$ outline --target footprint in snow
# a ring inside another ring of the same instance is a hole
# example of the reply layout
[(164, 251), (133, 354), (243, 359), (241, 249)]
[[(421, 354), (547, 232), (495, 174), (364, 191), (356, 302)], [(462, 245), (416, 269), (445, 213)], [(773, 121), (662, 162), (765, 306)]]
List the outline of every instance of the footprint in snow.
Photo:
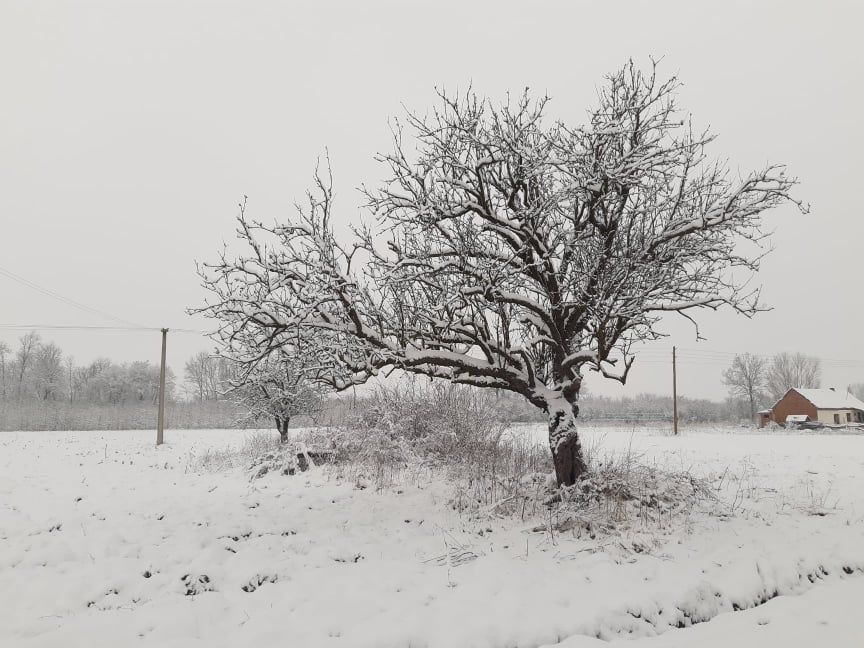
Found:
[(181, 581), (185, 587), (185, 596), (194, 596), (209, 591), (215, 591), (210, 578), (205, 574), (200, 575), (186, 574), (181, 578)]

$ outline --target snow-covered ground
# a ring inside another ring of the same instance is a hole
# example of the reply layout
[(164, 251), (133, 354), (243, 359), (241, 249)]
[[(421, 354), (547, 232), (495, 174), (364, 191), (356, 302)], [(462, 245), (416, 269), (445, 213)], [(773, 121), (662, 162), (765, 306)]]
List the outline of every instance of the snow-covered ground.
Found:
[(476, 519), (447, 506), (452, 484), (418, 472), (391, 490), (361, 489), (324, 468), (291, 477), (271, 474), (253, 482), (247, 470), (201, 471), (198, 457), (241, 443), (246, 431), (167, 431), (167, 445), (155, 449), (153, 432), (0, 433), (0, 646), (363, 646), (367, 647), (690, 646), (864, 646), (864, 436), (689, 432), (675, 439), (646, 429), (585, 429), (586, 445), (619, 452), (629, 449), (663, 465), (712, 477), (722, 501), (713, 510), (675, 518), (662, 528), (635, 523), (610, 537), (532, 531), (543, 519)]

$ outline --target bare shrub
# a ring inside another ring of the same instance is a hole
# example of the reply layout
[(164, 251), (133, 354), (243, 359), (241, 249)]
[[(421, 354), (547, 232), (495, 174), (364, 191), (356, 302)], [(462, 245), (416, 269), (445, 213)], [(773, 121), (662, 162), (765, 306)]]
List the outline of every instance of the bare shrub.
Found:
[(386, 488), (405, 481), (429, 479), (433, 471), (457, 484), (456, 508), (492, 506), (499, 499), (510, 497), (527, 476), (543, 473), (537, 481), (544, 481), (552, 466), (545, 446), (531, 442), (509, 429), (510, 407), (499, 407), (499, 399), (495, 394), (464, 386), (418, 380), (396, 385), (380, 386), (349, 412), (340, 426), (307, 430), (296, 438), (311, 449), (330, 452), (340, 465), (340, 472), (364, 486), (368, 481), (377, 488)]
[(351, 429), (365, 431), (378, 430), (391, 437), (403, 439), (416, 452), (425, 458), (443, 460), (463, 456), (472, 456), (487, 445), (489, 439), (498, 439), (509, 425), (501, 415), (494, 396), (469, 387), (437, 382), (425, 384), (421, 381), (411, 381), (405, 384), (378, 387), (349, 421)]
[(450, 503), (457, 511), (481, 515), (525, 515), (537, 510), (541, 495), (549, 485), (553, 467), (547, 447), (510, 428), (510, 407), (492, 392), (445, 383), (413, 381), (398, 385), (381, 386), (363, 399), (340, 426), (308, 430), (297, 438), (309, 447), (333, 451), (341, 475), (354, 481), (360, 487), (390, 488), (410, 481), (419, 482), (442, 476), (455, 487)]

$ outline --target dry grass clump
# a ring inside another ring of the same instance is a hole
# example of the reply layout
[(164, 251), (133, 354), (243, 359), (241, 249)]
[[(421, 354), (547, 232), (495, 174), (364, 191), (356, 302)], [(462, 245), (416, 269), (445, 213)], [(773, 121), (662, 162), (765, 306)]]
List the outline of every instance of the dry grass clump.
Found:
[(218, 472), (238, 468), (248, 468), (261, 462), (268, 454), (281, 452), (279, 437), (274, 431), (261, 431), (246, 433), (242, 444), (236, 447), (232, 447), (222, 450), (215, 450), (209, 447), (200, 455), (190, 453), (187, 463), (187, 470), (213, 472)]
[(659, 542), (658, 530), (663, 533), (691, 524), (691, 514), (698, 511), (711, 512), (717, 510), (717, 497), (711, 481), (697, 477), (686, 468), (670, 469), (648, 461), (645, 456), (628, 448), (621, 452), (602, 452), (602, 439), (597, 439), (592, 447), (585, 448), (589, 472), (574, 485), (553, 490), (544, 503), (547, 509), (543, 523), (531, 530), (546, 533), (554, 540), (556, 536), (565, 532), (575, 537), (586, 537), (593, 540), (602, 537), (631, 537), (627, 546), (618, 542), (624, 550), (636, 552), (649, 551)]
[(574, 486), (560, 489), (556, 497), (559, 517), (564, 519), (575, 516), (585, 520), (601, 521), (612, 525), (637, 523), (662, 528), (671, 525), (677, 517), (686, 516), (700, 503), (717, 499), (714, 490), (708, 480), (697, 477), (687, 470), (671, 470), (646, 461), (644, 456), (629, 449), (623, 453), (600, 455), (595, 449), (589, 456), (589, 473)]

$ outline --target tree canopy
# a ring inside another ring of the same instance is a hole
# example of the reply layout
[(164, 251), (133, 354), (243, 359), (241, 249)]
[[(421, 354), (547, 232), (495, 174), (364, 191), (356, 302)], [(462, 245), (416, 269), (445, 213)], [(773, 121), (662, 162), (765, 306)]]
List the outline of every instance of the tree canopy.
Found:
[(762, 212), (788, 201), (795, 182), (781, 165), (771, 165), (739, 177), (706, 153), (714, 135), (696, 129), (676, 104), (677, 79), (660, 80), (653, 65), (646, 73), (630, 62), (607, 77), (586, 123), (578, 126), (545, 117), (548, 98), (533, 99), (527, 91), (498, 105), (471, 90), (456, 95), (441, 91), (430, 113), (409, 113), (394, 122), (392, 151), (377, 156), (387, 175), (379, 186), (363, 188), (369, 222), (356, 225), (352, 239), (337, 238), (331, 225), (336, 214), (328, 165), (292, 219), (271, 225), (249, 220), (241, 209), (239, 236), (248, 248), (238, 258), (225, 255), (202, 271), (211, 299), (202, 311), (220, 320), (219, 337), (229, 345), (244, 338), (260, 357), (298, 335), (316, 351), (316, 377), (341, 390), (391, 368), (459, 383), (515, 391), (549, 414), (550, 442), (560, 483), (571, 484), (585, 468), (574, 420), (584, 371), (591, 370), (624, 383), (633, 364), (635, 346), (663, 335), (656, 325), (665, 313), (678, 313), (691, 320), (698, 309), (728, 307), (750, 317), (764, 307), (750, 282), (763, 254)]

